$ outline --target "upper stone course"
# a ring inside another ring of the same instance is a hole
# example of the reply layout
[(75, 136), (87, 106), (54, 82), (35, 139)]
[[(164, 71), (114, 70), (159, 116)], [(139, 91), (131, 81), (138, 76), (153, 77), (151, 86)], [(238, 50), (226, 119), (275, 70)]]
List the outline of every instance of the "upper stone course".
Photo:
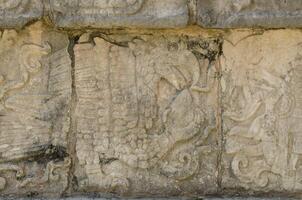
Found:
[(0, 0), (0, 28), (20, 28), (33, 21), (46, 17), (49, 19), (50, 23), (59, 28), (75, 29), (88, 28), (169, 28), (182, 28), (196, 23), (196, 24), (206, 28), (252, 28), (256, 27), (269, 28), (297, 28), (302, 26), (302, 2), (298, 0), (284, 1), (278, 0), (177, 0)]
[(255, 27), (272, 28), (296, 28), (302, 26), (302, 1), (298, 0), (222, 0), (197, 0), (198, 17), (198, 25), (208, 28), (251, 28)]

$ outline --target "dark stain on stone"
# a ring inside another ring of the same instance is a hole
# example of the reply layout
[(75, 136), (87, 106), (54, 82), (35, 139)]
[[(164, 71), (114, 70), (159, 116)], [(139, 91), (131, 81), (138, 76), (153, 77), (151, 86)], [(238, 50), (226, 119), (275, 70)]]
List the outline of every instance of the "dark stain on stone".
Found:
[(33, 198), (38, 196), (39, 194), (40, 193), (36, 192), (31, 191), (33, 192), (28, 192), (26, 195), (27, 198)]
[(30, 157), (29, 161), (35, 161), (39, 163), (48, 163), (49, 161), (53, 161), (57, 162), (65, 160), (63, 159), (69, 156), (67, 152), (65, 147), (59, 146), (55, 146), (51, 144), (52, 145), (47, 145), (42, 147), (38, 154), (35, 155), (37, 156)]
[(197, 59), (208, 59), (210, 63), (215, 62), (217, 58), (218, 57), (222, 55), (222, 47), (223, 43), (221, 39), (219, 38), (215, 38), (217, 39), (206, 41), (196, 39), (192, 39), (187, 41), (187, 48), (194, 54)]
[(98, 162), (102, 165), (106, 165), (111, 163), (119, 159), (115, 158), (100, 158), (100, 162)]

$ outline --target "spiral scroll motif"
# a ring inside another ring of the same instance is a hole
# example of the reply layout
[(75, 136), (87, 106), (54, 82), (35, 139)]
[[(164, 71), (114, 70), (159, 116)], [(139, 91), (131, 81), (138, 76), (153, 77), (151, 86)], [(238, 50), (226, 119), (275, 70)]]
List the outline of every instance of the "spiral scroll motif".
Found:
[[(16, 178), (20, 178), (24, 176), (24, 172), (23, 169), (16, 165), (6, 164), (1, 164), (0, 167), (0, 172), (4, 172), (11, 171), (16, 172)], [(0, 177), (0, 191), (5, 189), (6, 185), (6, 179), (4, 177)]]

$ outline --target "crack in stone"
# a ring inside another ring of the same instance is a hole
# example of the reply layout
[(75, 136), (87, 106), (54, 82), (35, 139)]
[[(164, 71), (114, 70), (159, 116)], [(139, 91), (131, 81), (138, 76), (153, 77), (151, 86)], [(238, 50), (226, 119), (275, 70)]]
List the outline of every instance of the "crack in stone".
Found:
[(71, 165), (68, 178), (68, 186), (66, 190), (63, 194), (70, 193), (72, 193), (74, 188), (74, 176), (76, 159), (76, 131), (77, 123), (75, 118), (75, 114), (77, 99), (77, 95), (75, 81), (75, 59), (74, 48), (79, 38), (78, 36), (69, 36), (69, 41), (68, 52), (70, 57), (71, 63), (71, 70), (72, 86), (71, 101), (69, 119), (70, 117), (70, 125), (67, 143), (68, 141), (68, 153), (70, 154), (71, 160)]

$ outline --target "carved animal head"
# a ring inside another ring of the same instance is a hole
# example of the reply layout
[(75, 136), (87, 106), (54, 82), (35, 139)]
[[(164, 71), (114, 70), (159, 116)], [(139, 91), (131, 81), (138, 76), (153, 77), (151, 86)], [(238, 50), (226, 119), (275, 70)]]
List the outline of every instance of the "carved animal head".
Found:
[(152, 68), (155, 72), (157, 78), (154, 78), (157, 90), (157, 95), (156, 95), (161, 126), (168, 136), (170, 135), (177, 141), (190, 138), (198, 133), (203, 123), (203, 112), (197, 108), (192, 89), (192, 86), (200, 79), (200, 70), (199, 63), (194, 54), (188, 50), (186, 45), (181, 46), (179, 45), (175, 50), (171, 51), (165, 46), (166, 42), (159, 43), (153, 46), (149, 44), (146, 46), (144, 40), (137, 40), (132, 41), (129, 45), (136, 57), (141, 58), (142, 56), (142, 64), (148, 68)]

